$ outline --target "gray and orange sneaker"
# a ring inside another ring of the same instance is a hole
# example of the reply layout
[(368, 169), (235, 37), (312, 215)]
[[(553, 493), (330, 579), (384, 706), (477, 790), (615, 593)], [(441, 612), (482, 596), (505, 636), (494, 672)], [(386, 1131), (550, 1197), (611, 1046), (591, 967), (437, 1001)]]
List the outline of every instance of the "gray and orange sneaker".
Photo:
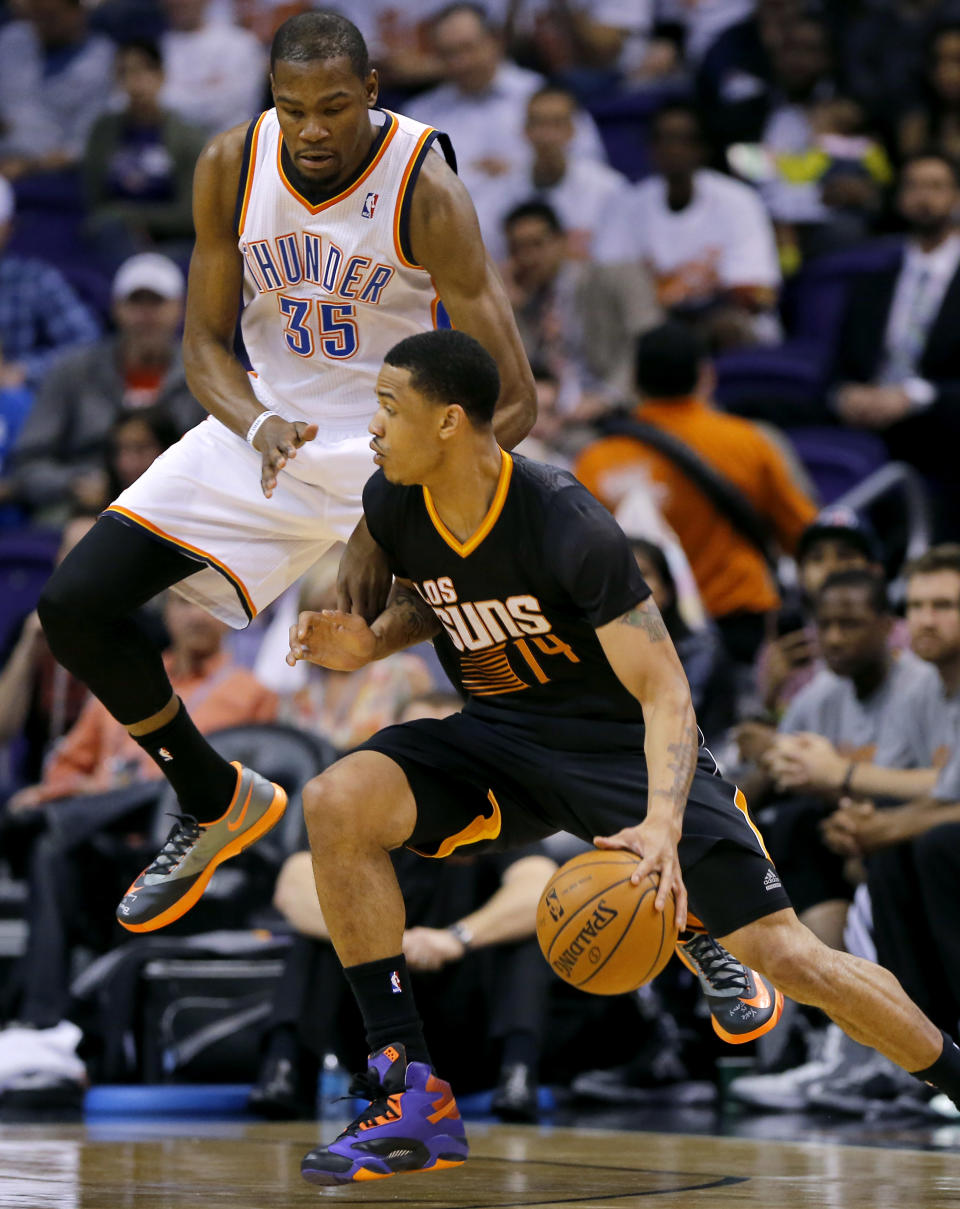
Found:
[(698, 977), (704, 997), (711, 1013), (713, 1030), (722, 1040), (735, 1045), (755, 1040), (772, 1030), (779, 1021), (783, 1011), (783, 994), (757, 972), (743, 965), (705, 931), (690, 927), (680, 934), (675, 950), (682, 963)]
[(369, 1057), (367, 1071), (353, 1078), (348, 1093), (370, 1101), (369, 1106), (328, 1146), (317, 1146), (302, 1159), (301, 1172), (306, 1181), (320, 1186), (382, 1179), (396, 1174), (437, 1171), (459, 1166), (467, 1160), (468, 1146), (460, 1114), (448, 1083), (438, 1078), (426, 1063), (408, 1062), (403, 1044), (386, 1046)]
[(237, 788), (225, 814), (211, 823), (202, 824), (189, 814), (174, 816), (177, 821), (156, 858), (134, 881), (117, 907), (117, 919), (122, 926), (131, 932), (148, 932), (164, 927), (185, 915), (199, 900), (217, 867), (265, 835), (282, 817), (288, 801), (285, 791), (256, 772), (233, 761), (238, 773)]

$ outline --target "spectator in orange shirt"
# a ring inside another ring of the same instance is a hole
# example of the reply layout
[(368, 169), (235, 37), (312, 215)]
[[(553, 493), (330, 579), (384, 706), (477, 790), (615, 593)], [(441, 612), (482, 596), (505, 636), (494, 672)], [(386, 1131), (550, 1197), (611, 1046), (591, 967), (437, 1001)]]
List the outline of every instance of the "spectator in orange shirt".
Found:
[[(686, 552), (706, 610), (715, 619), (731, 657), (738, 663), (751, 662), (765, 635), (765, 617), (779, 607), (778, 588), (765, 555), (732, 522), (693, 480), (667, 455), (628, 435), (611, 435), (584, 449), (573, 468), (578, 478), (614, 513), (633, 488), (643, 487), (654, 492), (661, 511)], [(739, 492), (768, 526), (780, 547), (791, 554), (800, 535), (816, 514), (814, 502), (793, 482), (785, 457), (752, 422), (716, 411), (709, 402), (715, 378), (700, 337), (679, 321), (670, 321), (642, 335), (637, 342), (636, 385), (641, 402), (632, 415), (678, 440)]]

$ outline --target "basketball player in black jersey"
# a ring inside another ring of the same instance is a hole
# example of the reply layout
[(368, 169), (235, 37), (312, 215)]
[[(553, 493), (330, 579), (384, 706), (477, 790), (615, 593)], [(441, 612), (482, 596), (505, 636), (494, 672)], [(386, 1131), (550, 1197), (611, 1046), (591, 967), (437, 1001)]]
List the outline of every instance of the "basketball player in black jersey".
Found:
[[(306, 1155), (301, 1170), (312, 1183), (337, 1183), (458, 1164), (467, 1157), (467, 1144), (450, 1088), (433, 1072), (400, 952), (405, 910), (387, 852), (402, 845), (438, 858), (468, 844), (516, 845), (565, 829), (599, 845), (637, 853), (636, 879), (659, 873), (658, 909), (673, 892), (682, 929), (690, 906), (702, 926), (693, 952), (746, 979), (727, 995), (727, 1027), (771, 1000), (770, 986), (824, 1011), (851, 1035), (956, 1099), (960, 1098), (960, 1049), (910, 1002), (893, 975), (876, 965), (826, 947), (798, 921), (738, 790), (720, 777), (710, 753), (701, 749), (686, 680), (660, 617), (615, 520), (570, 474), (502, 451), (490, 426), (499, 381), (492, 357), (463, 332), (431, 332), (407, 338), (389, 352), (376, 385), (379, 408), (369, 428), (378, 466), (363, 492), (367, 527), (390, 561), (396, 580), (387, 608), (372, 624), (344, 612), (306, 613), (292, 629), (290, 661), (305, 658), (330, 668), (353, 669), (431, 636), (450, 678), (468, 699), (461, 715), (389, 727), (311, 782), (303, 794), (320, 906), (364, 1017), (372, 1058), (353, 1088), (372, 1103), (337, 1140)], [(690, 961), (688, 933), (679, 946)]]

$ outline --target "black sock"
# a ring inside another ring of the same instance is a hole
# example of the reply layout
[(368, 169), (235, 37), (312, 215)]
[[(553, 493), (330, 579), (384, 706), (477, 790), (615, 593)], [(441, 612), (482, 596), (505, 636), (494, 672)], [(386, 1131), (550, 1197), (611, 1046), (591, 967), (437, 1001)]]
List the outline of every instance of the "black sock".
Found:
[(400, 955), (344, 968), (344, 972), (351, 987), (363, 1018), (369, 1050), (373, 1053), (391, 1043), (402, 1043), (405, 1047), (408, 1059), (432, 1065), (423, 1033), (423, 1027), (415, 1003), (404, 955)]
[(539, 1051), (539, 1044), (537, 1036), (530, 1030), (515, 1030), (504, 1035), (501, 1064), (504, 1067), (521, 1064), (535, 1071), (538, 1065)]
[(184, 812), (191, 814), (201, 823), (211, 822), (221, 817), (228, 809), (237, 785), (237, 771), (231, 764), (218, 755), (198, 730), (181, 702), (180, 707), (172, 720), (158, 729), (134, 738), (158, 766), (174, 789)]
[(919, 1071), (911, 1072), (917, 1079), (933, 1085), (946, 1094), (956, 1104), (960, 1107), (960, 1047), (945, 1033), (941, 1029), (943, 1040), (943, 1050), (940, 1057), (929, 1067)]

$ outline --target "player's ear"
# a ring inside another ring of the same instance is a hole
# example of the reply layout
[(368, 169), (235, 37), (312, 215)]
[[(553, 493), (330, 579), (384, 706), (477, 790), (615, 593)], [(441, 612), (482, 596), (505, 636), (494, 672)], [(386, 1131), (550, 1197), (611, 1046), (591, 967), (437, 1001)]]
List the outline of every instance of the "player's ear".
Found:
[(379, 76), (376, 69), (371, 69), (364, 82), (366, 97), (367, 107), (372, 108), (376, 107), (379, 93)]
[(443, 439), (448, 439), (458, 433), (466, 421), (466, 416), (462, 408), (458, 405), (450, 405), (444, 409), (439, 430), (439, 436)]

